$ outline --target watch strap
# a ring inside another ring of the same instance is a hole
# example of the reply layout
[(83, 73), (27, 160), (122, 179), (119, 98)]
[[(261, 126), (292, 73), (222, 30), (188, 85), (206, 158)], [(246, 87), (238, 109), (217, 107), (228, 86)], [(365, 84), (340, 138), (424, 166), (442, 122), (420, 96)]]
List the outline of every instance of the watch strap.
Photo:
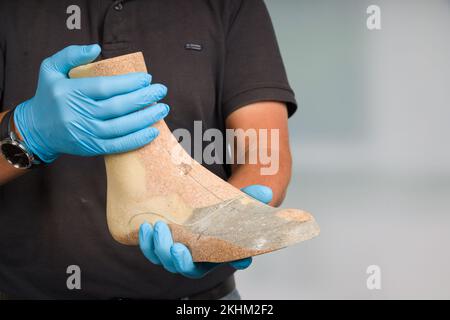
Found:
[(10, 125), (11, 121), (11, 117), (13, 116), (15, 107), (6, 113), (2, 119), (1, 123), (0, 124), (0, 140), (2, 140), (6, 139), (10, 137), (11, 127)]
[(26, 150), (23, 150), (28, 153), (30, 157), (31, 164), (31, 168), (35, 168), (43, 163), (41, 159), (34, 154), (27, 148), (25, 143), (17, 138), (13, 132), (11, 126), (11, 118), (13, 117), (15, 108), (12, 108), (5, 114), (0, 123), (0, 141), (2, 141), (6, 139), (12, 139), (17, 141), (21, 143), (22, 147)]

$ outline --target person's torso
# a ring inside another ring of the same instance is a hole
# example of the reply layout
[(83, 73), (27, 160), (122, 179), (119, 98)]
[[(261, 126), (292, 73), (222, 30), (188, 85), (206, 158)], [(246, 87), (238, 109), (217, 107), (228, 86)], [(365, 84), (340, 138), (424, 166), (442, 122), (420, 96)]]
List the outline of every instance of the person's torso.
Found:
[[(105, 168), (102, 157), (87, 158), (63, 156), (47, 167), (38, 169), (0, 187), (0, 291), (17, 296), (44, 298), (99, 298), (118, 297), (141, 298), (176, 298), (199, 292), (212, 287), (233, 273), (230, 267), (222, 267), (201, 280), (192, 280), (163, 271), (161, 267), (153, 265), (143, 257), (138, 248), (123, 246), (112, 239), (108, 231), (105, 218), (106, 190)], [(7, 15), (8, 27), (5, 33), (5, 62), (3, 104), (4, 111), (33, 96), (37, 85), (39, 67), (42, 60), (68, 45), (98, 43), (102, 46), (102, 59), (142, 50), (154, 82), (161, 82), (170, 89), (165, 101), (172, 109), (166, 120), (171, 129), (186, 128), (193, 133), (195, 120), (202, 120), (203, 130), (213, 128), (224, 129), (221, 106), (221, 85), (225, 55), (221, 1), (157, 1), (145, 0), (125, 1), (118, 7), (112, 0), (44, 1), (10, 1), (7, 12), (0, 12), (1, 20)], [(71, 264), (81, 268), (81, 290), (68, 290), (66, 281), (69, 276), (67, 269)], [(222, 178), (227, 178), (227, 167), (217, 164), (206, 167)], [(79, 9), (80, 29), (71, 29), (77, 16), (78, 9), (70, 5), (77, 5)]]

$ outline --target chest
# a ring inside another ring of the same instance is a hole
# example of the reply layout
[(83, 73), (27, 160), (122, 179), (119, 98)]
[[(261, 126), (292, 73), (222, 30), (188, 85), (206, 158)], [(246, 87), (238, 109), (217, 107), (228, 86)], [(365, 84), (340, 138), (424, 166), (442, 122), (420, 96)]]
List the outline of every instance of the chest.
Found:
[(171, 114), (167, 120), (174, 127), (189, 127), (192, 120), (204, 120), (207, 126), (214, 126), (220, 112), (221, 82), (225, 57), (224, 38), (219, 15), (201, 1), (126, 1), (119, 7), (109, 0), (79, 1), (44, 1), (28, 1), (21, 6), (16, 6), (10, 16), (15, 27), (10, 27), (6, 36), (7, 46), (6, 56), (4, 105), (18, 103), (33, 96), (37, 83), (39, 66), (43, 59), (66, 46), (73, 44), (99, 43), (102, 47), (102, 58), (106, 58), (137, 51), (142, 51), (154, 82), (164, 83), (170, 90), (165, 102), (171, 105)]

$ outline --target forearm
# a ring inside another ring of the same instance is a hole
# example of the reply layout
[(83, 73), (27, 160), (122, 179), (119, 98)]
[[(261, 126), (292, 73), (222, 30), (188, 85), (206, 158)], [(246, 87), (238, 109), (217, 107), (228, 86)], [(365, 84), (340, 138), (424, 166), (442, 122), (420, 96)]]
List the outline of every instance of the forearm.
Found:
[(287, 106), (283, 103), (272, 101), (262, 101), (239, 108), (228, 116), (226, 120), (226, 125), (227, 129), (242, 130), (236, 137), (234, 141), (234, 146), (231, 146), (234, 151), (232, 155), (233, 158), (232, 175), (228, 181), (239, 189), (253, 184), (259, 184), (267, 186), (272, 189), (273, 195), (272, 206), (279, 206), (282, 202), (286, 194), (287, 187), (290, 182), (292, 162), (289, 142)]
[(270, 205), (275, 206), (280, 206), (286, 195), (288, 185), (290, 181), (292, 162), (289, 150), (280, 152), (280, 159), (278, 171), (273, 175), (262, 175), (260, 170), (266, 166), (259, 164), (244, 164), (233, 166), (232, 174), (228, 181), (232, 185), (240, 189), (249, 185), (258, 184), (267, 186), (271, 188), (273, 192), (273, 198)]
[[(0, 185), (6, 184), (8, 182), (24, 174), (27, 170), (16, 169), (3, 158), (5, 157), (0, 156)], [(20, 137), (20, 133), (17, 131), (13, 123), (13, 129), (18, 137)], [(0, 113), (0, 121), (1, 121), (6, 113), (7, 112), (4, 112)]]

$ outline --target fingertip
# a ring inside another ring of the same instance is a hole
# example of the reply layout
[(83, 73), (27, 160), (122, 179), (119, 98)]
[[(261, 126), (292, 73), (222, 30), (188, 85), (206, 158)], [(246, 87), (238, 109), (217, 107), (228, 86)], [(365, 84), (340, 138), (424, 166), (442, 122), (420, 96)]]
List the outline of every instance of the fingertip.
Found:
[(166, 93), (167, 93), (168, 89), (166, 86), (160, 83), (156, 83), (158, 84), (155, 84), (155, 86), (159, 87), (161, 91), (162, 91)]
[(88, 48), (89, 52), (93, 54), (98, 54), (96, 55), (100, 54), (101, 50), (101, 46), (98, 44), (92, 44), (88, 46)]
[(180, 243), (175, 243), (171, 248), (170, 250), (172, 255), (176, 256), (177, 257), (183, 256), (188, 249), (187, 248), (187, 247)]
[(271, 202), (273, 197), (273, 193), (271, 188), (267, 186), (255, 184), (244, 188), (241, 190), (244, 192), (248, 195), (256, 199), (257, 200), (267, 204)]
[(273, 197), (273, 193), (272, 189), (266, 186), (261, 186), (262, 190), (261, 188), (262, 193), (260, 202), (261, 201), (265, 203), (270, 203), (272, 201)]
[(139, 231), (139, 246), (141, 250), (146, 257), (149, 257), (149, 251), (151, 250), (152, 242), (150, 241), (154, 241), (151, 238), (151, 227), (148, 223), (144, 223), (140, 226)]
[[(152, 80), (152, 76), (148, 73), (144, 72), (134, 72), (130, 73), (116, 76), (114, 76), (120, 78), (128, 84), (132, 84), (132, 87), (129, 88), (130, 92), (135, 91), (141, 89), (150, 85)], [(121, 94), (123, 94), (130, 93), (128, 92), (124, 93)]]
[(229, 263), (237, 270), (242, 270), (247, 268), (251, 265), (252, 261), (252, 259), (251, 257), (240, 260)]
[(171, 110), (169, 105), (165, 104), (166, 112), (166, 116), (170, 111)]
[(150, 74), (146, 73), (144, 75), (144, 85), (146, 86), (150, 85), (152, 80), (152, 76)]
[(151, 231), (151, 227), (149, 223), (147, 222), (142, 223), (139, 230), (139, 234), (140, 238), (144, 239), (147, 234)]
[(145, 222), (140, 226), (139, 237), (139, 245), (140, 249), (144, 256), (145, 257), (152, 263), (156, 265), (161, 265), (161, 262), (154, 252), (154, 242), (153, 244), (154, 239), (152, 235), (153, 230), (151, 225), (149, 223)]
[(139, 228), (139, 242), (141, 243), (143, 241), (145, 229), (144, 224), (142, 224)]
[(154, 225), (154, 231), (158, 233), (159, 231), (160, 233), (160, 230), (162, 222), (160, 221), (156, 221), (156, 223)]
[(150, 226), (150, 224), (146, 221), (145, 221), (141, 224), (141, 228), (149, 228)]
[(150, 74), (143, 72), (134, 72), (136, 73), (132, 73), (124, 75), (125, 77), (129, 77), (128, 80), (132, 80), (137, 81), (140, 87), (146, 87), (150, 85), (152, 80), (152, 76)]
[(179, 243), (174, 243), (176, 244), (173, 244), (170, 250), (171, 256), (174, 262), (176, 268), (178, 272), (188, 277), (188, 273), (194, 268), (194, 264), (191, 253), (190, 252), (188, 248), (183, 244)]
[(165, 118), (168, 114), (170, 110), (169, 106), (167, 104), (161, 103), (159, 103), (151, 107), (152, 108), (154, 109), (149, 109), (145, 110), (150, 113), (148, 114), (151, 114), (151, 117), (149, 117), (149, 120), (153, 120), (152, 121), (151, 125)]
[(151, 128), (148, 128), (148, 137), (150, 141), (154, 140), (157, 136), (158, 138), (159, 133), (160, 133), (158, 129), (153, 127), (149, 127)]
[(170, 230), (168, 226), (165, 222), (161, 221), (157, 221), (155, 224), (154, 230), (160, 237), (160, 235), (164, 235), (168, 233), (170, 234)]
[(141, 225), (139, 229), (139, 241), (141, 244), (145, 243), (149, 241), (149, 235), (151, 235), (152, 231), (151, 226), (147, 223), (145, 223)]
[(159, 134), (159, 130), (155, 128), (151, 127), (150, 127), (142, 129), (138, 132), (131, 134), (134, 135), (134, 141), (132, 142), (133, 148), (128, 148), (123, 151), (127, 151), (143, 147), (148, 144), (152, 142)]
[(168, 89), (165, 85), (158, 83), (153, 85), (153, 89), (156, 91), (155, 95), (157, 96), (158, 100), (159, 100), (163, 98), (167, 95)]
[(83, 47), (84, 53), (87, 57), (87, 62), (90, 62), (96, 59), (99, 55), (101, 51), (101, 47), (97, 44), (92, 44)]

